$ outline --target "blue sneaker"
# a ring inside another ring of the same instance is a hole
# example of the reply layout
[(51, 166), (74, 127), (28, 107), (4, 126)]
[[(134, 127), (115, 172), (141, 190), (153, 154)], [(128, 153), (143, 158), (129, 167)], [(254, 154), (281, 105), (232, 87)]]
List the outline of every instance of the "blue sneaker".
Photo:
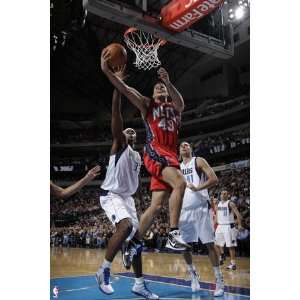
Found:
[(100, 269), (95, 275), (97, 283), (98, 283), (98, 287), (100, 290), (102, 292), (109, 295), (114, 293), (114, 291), (110, 283), (110, 269), (108, 268), (100, 268)]

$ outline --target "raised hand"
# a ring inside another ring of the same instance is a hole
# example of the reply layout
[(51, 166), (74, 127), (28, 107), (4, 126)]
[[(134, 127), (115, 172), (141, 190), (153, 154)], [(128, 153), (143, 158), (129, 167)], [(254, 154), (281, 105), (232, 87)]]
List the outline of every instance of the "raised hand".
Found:
[(101, 167), (98, 165), (89, 170), (87, 174), (86, 175), (87, 178), (91, 180), (92, 180), (99, 175), (100, 175)]
[(170, 82), (168, 73), (165, 69), (161, 67), (162, 68), (159, 68), (158, 72), (157, 72), (160, 79), (166, 84), (168, 84)]
[(101, 54), (101, 68), (103, 72), (105, 72), (109, 70), (110, 68), (108, 64), (108, 61), (111, 57), (111, 55), (108, 49), (104, 49)]
[(196, 187), (191, 183), (187, 183), (187, 188), (188, 188), (195, 192), (198, 191)]
[(127, 75), (125, 75), (126, 64), (122, 66), (120, 66), (114, 67), (113, 70), (114, 73), (119, 79), (124, 80), (129, 76)]

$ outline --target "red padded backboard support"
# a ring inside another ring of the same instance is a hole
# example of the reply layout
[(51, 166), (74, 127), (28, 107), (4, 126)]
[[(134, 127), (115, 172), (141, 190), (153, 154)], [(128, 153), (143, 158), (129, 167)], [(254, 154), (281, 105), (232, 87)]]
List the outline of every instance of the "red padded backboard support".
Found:
[(169, 4), (163, 7), (160, 14), (162, 18), (161, 23), (164, 27), (172, 31), (181, 32), (205, 16), (211, 13), (215, 9), (221, 5), (225, 0), (172, 0)]

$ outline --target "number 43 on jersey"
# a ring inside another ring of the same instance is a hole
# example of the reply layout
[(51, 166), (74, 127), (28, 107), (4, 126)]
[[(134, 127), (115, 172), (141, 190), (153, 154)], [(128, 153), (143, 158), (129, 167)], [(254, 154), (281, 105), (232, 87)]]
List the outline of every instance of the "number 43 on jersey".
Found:
[(173, 132), (174, 130), (174, 125), (173, 120), (167, 120), (166, 118), (162, 118), (159, 123), (158, 126), (158, 127), (163, 129), (165, 131), (169, 131)]

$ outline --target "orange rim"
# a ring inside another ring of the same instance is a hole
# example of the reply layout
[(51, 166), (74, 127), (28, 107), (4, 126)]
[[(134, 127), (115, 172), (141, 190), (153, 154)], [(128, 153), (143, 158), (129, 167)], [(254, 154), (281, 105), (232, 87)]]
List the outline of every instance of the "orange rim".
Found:
[(125, 37), (130, 33), (138, 30), (138, 29), (134, 27), (131, 27), (129, 28), (125, 31), (124, 36)]
[[(129, 33), (131, 33), (139, 30), (140, 29), (133, 27), (131, 27), (127, 29), (124, 34), (124, 37), (127, 37)], [(158, 37), (160, 40), (159, 45), (162, 46), (166, 44), (167, 42), (166, 40), (159, 37)]]

